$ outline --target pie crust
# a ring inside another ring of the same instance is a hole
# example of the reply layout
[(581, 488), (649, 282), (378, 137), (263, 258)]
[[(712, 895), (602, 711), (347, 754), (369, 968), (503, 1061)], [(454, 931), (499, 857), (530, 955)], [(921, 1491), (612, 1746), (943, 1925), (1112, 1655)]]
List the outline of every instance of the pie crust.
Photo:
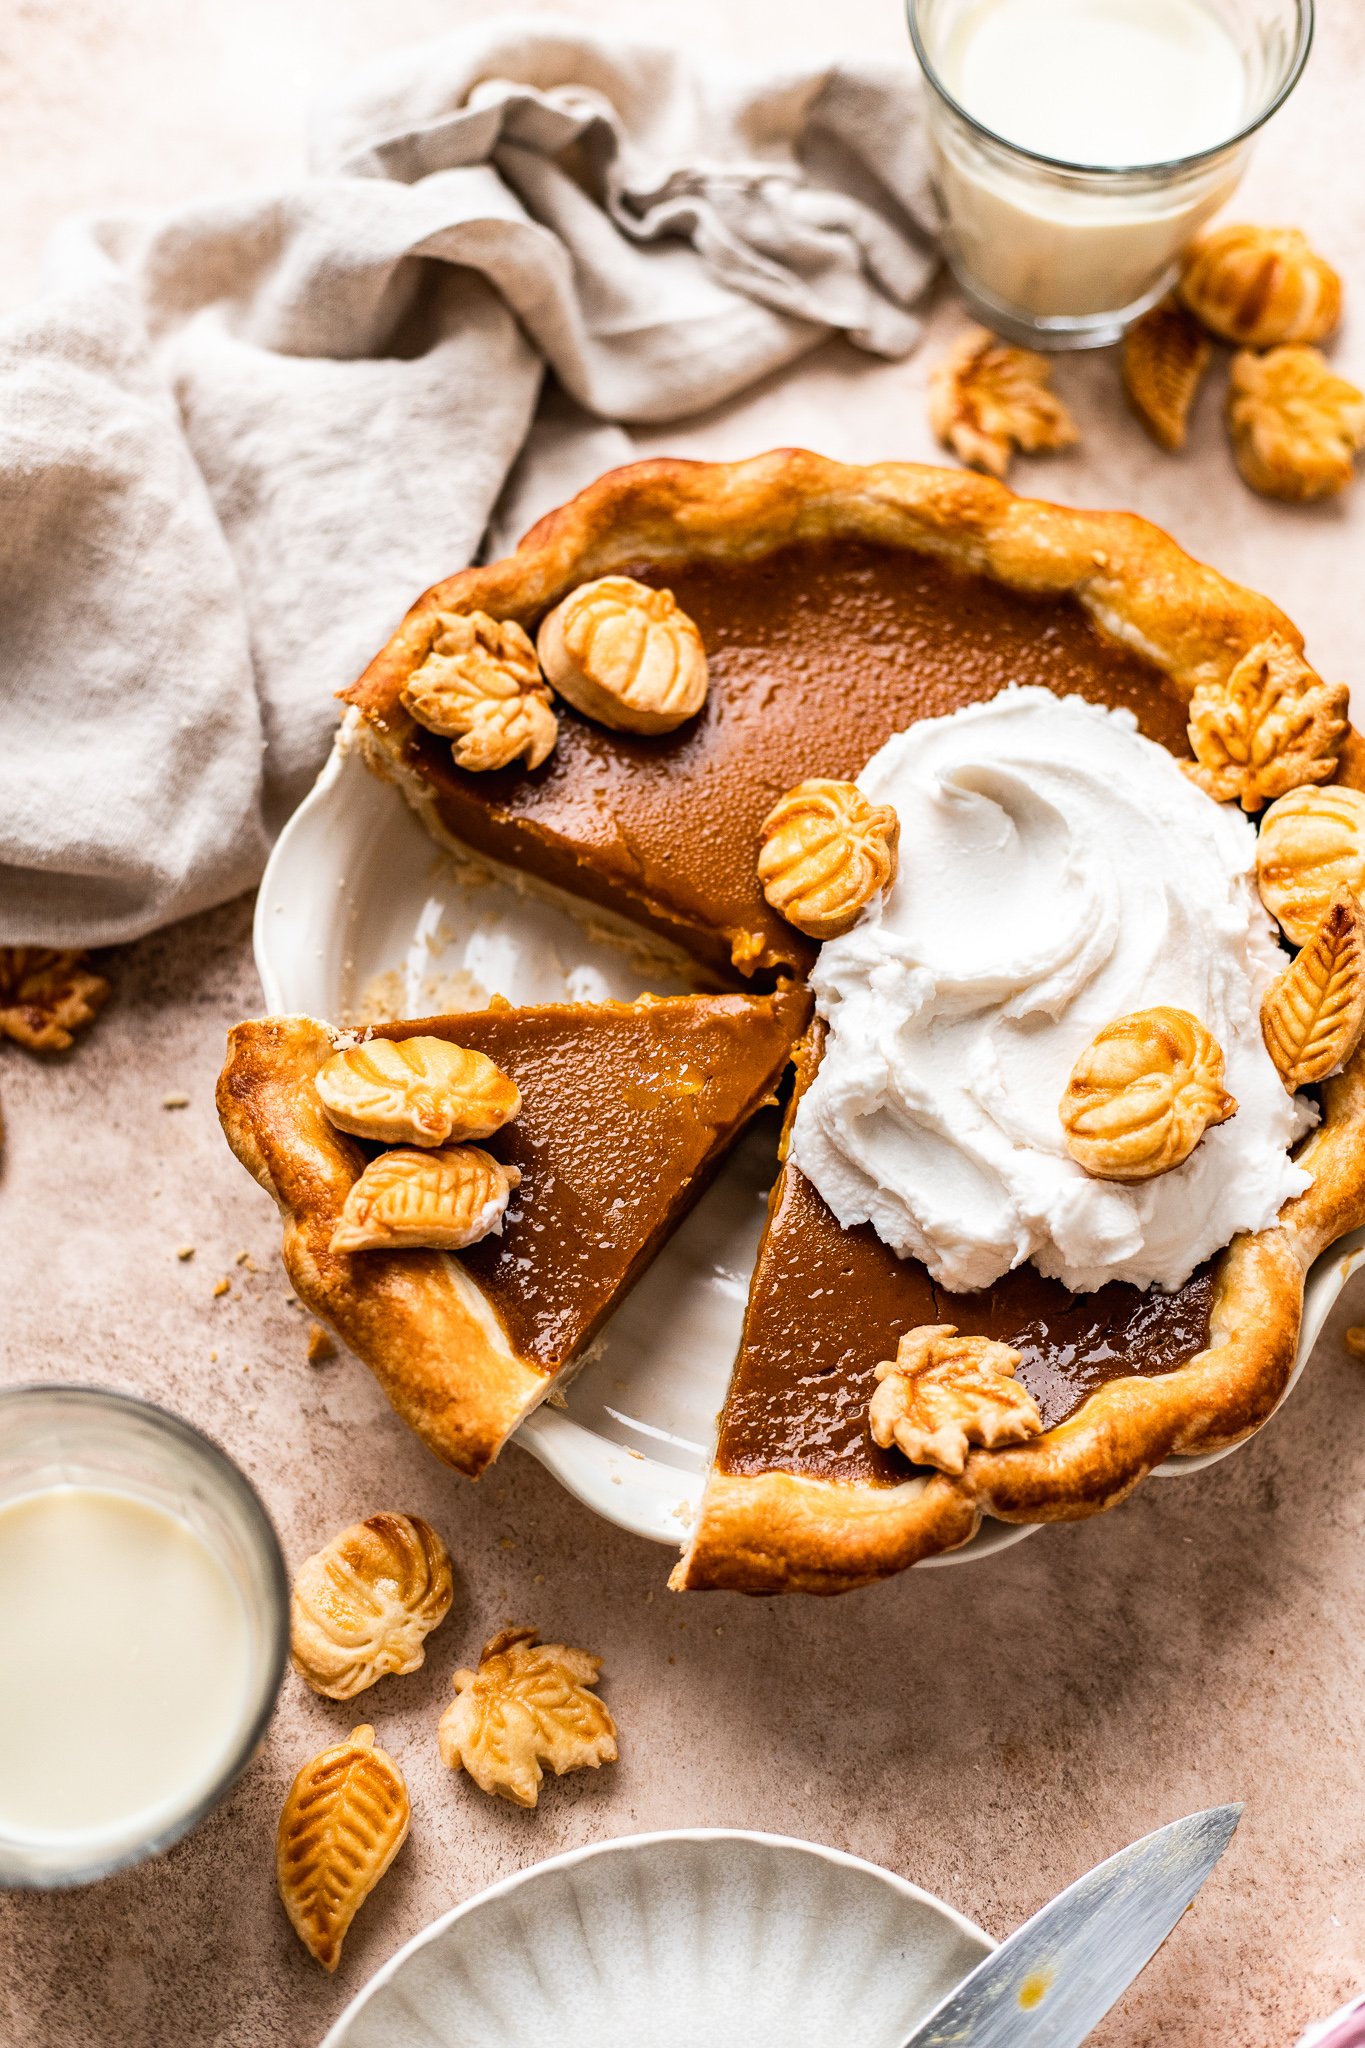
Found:
[[(430, 638), (433, 614), (478, 610), (534, 633), (545, 614), (579, 584), (608, 574), (681, 574), (697, 563), (758, 564), (779, 549), (840, 540), (930, 557), (1018, 592), (1077, 605), (1105, 640), (1152, 666), (1151, 695), (1187, 706), (1197, 689), (1220, 690), (1241, 662), (1270, 641), (1302, 660), (1302, 635), (1271, 602), (1190, 559), (1168, 536), (1134, 515), (1073, 510), (1019, 498), (991, 478), (906, 463), (854, 468), (793, 449), (732, 465), (656, 460), (611, 473), (536, 526), (508, 559), (461, 573), (427, 592), (345, 699), (354, 707), (361, 744), (372, 766), (397, 782), (439, 841), (458, 839), (413, 754), (413, 728), (400, 694)], [(1300, 1153), (1315, 1180), (1268, 1231), (1236, 1240), (1213, 1262), (1208, 1343), (1176, 1368), (1108, 1380), (1038, 1438), (999, 1450), (973, 1449), (959, 1478), (907, 1469), (901, 1483), (847, 1483), (801, 1470), (713, 1470), (690, 1545), (671, 1582), (677, 1587), (835, 1592), (874, 1580), (970, 1540), (985, 1513), (1016, 1522), (1077, 1519), (1118, 1503), (1165, 1457), (1229, 1447), (1260, 1426), (1285, 1392), (1295, 1360), (1305, 1272), (1336, 1237), (1365, 1222), (1365, 1052), (1322, 1087), (1323, 1120)], [(496, 815), (480, 856), (504, 854), (510, 867), (673, 940), (711, 972), (757, 974), (808, 966), (813, 950), (763, 902), (755, 872), (754, 902), (739, 925), (719, 933), (676, 913), (637, 864), (614, 867), (588, 844), (548, 850), (509, 811)], [(1365, 746), (1349, 727), (1340, 746), (1335, 784), (1365, 789)], [(784, 1167), (774, 1190), (769, 1228), (794, 1168)], [(811, 759), (806, 775), (842, 775), (849, 769)], [(937, 1319), (955, 1320), (951, 1296)]]

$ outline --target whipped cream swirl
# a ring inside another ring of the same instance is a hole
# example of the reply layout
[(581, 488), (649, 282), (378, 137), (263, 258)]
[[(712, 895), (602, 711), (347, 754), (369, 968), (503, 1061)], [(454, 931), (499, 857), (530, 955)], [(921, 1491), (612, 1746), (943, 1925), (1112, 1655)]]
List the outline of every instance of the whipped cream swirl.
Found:
[[(1026, 1259), (1079, 1293), (1115, 1279), (1172, 1289), (1238, 1232), (1262, 1230), (1311, 1179), (1287, 1154), (1316, 1116), (1307, 1100), (1288, 1096), (1260, 1037), (1259, 1003), (1285, 959), (1255, 886), (1253, 825), (1194, 786), (1165, 749), (1141, 735), (1131, 713), (1015, 686), (991, 700), (912, 727), (885, 743), (858, 781), (870, 801), (894, 805), (902, 827), (899, 877), (850, 933), (823, 946), (811, 979), (828, 1037), (821, 1066), (795, 1117), (790, 1155), (846, 1227), (867, 1221), (900, 1256), (915, 1256), (949, 1290), (983, 1288)], [(1128, 1186), (1089, 1177), (1067, 1154), (1057, 1107), (1075, 1060), (1100, 1028), (1126, 1013), (1163, 1004), (1192, 1011), (1220, 1042), (1237, 1111), (1175, 1171)]]

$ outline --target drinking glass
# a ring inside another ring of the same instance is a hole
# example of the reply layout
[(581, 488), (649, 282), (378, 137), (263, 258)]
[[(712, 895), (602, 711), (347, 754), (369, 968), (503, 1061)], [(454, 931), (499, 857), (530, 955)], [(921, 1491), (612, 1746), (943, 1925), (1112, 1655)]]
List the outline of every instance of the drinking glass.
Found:
[(1050, 349), (1075, 349), (1110, 344), (1173, 283), (1182, 253), (1204, 222), (1228, 199), (1242, 175), (1253, 136), (1284, 102), (1301, 74), (1311, 42), (1314, 0), (1206, 0), (1207, 7), (1231, 37), (1243, 63), (1246, 87), (1241, 125), (1207, 149), (1172, 161), (1121, 166), (1072, 163), (1020, 147), (983, 125), (949, 92), (941, 71), (944, 54), (979, 0), (907, 0), (911, 38), (928, 86), (926, 107), (935, 181), (943, 211), (945, 252), (957, 282), (972, 308), (990, 328), (1011, 339)]

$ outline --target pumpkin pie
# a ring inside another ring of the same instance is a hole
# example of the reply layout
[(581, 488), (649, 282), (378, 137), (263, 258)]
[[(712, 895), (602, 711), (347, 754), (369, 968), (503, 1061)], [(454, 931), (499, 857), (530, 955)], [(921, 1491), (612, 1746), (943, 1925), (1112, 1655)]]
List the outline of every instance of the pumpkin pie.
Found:
[(707, 994), (596, 1005), (496, 1006), (480, 1012), (384, 1025), (382, 1039), (448, 1041), (493, 1062), (521, 1096), (515, 1118), (481, 1140), (514, 1187), (500, 1227), (457, 1253), (428, 1249), (337, 1249), (333, 1241), (350, 1193), (376, 1155), (376, 1146), (338, 1127), (325, 1108), (316, 1076), (353, 1037), (306, 1017), (272, 1017), (235, 1026), (218, 1089), (218, 1111), (232, 1150), (277, 1202), (284, 1223), (284, 1260), (298, 1297), (368, 1365), (398, 1412), (442, 1459), (475, 1477), (572, 1364), (707, 1184), (731, 1144), (778, 1083), (811, 1007), (806, 991), (789, 987), (772, 994)]
[[(678, 947), (699, 977), (760, 982), (810, 971), (817, 947), (765, 897), (756, 859), (766, 820), (789, 791), (814, 779), (852, 780), (893, 733), (1025, 684), (1127, 711), (1210, 792), (1253, 813), (1279, 793), (1273, 771), (1302, 749), (1290, 779), (1365, 788), (1365, 752), (1333, 692), (1306, 665), (1300, 633), (1271, 603), (1196, 563), (1146, 521), (1022, 500), (989, 478), (904, 464), (854, 468), (782, 450), (741, 465), (647, 462), (608, 476), (534, 528), (510, 558), (457, 575), (428, 592), (350, 691), (350, 730), (373, 769), (397, 783), (436, 839)], [(864, 1226), (844, 1228), (790, 1161), (779, 1172), (703, 1508), (675, 1585), (836, 1592), (968, 1541), (985, 1513), (1028, 1522), (1084, 1516), (1115, 1503), (1167, 1456), (1235, 1443), (1269, 1415), (1293, 1373), (1305, 1270), (1327, 1243), (1365, 1220), (1365, 1076), (1359, 1053), (1322, 1089), (1322, 1119), (1301, 1156), (1314, 1178), (1269, 1230), (1236, 1239), (1170, 1294), (1115, 1283), (1081, 1294), (1022, 1266), (981, 1293), (950, 1293)], [(456, 617), (476, 613), (534, 636), (573, 590), (608, 576), (667, 591), (701, 636), (708, 682), (699, 710), (668, 732), (617, 731), (556, 699), (557, 742), (540, 763), (472, 773), (407, 710), (408, 685)], [(870, 1398), (903, 1334), (947, 1326), (1007, 1349), (1042, 1425), (1024, 1441), (973, 1447), (960, 1474), (918, 1468), (869, 1429)], [(800, 1086), (808, 1087), (821, 1055), (818, 1033), (801, 1052)]]

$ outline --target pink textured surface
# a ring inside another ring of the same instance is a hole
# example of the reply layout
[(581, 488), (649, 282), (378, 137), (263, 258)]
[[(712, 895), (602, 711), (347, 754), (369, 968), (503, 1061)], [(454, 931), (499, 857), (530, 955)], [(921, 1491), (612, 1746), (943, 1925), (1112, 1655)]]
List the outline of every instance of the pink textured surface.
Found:
[[(0, 1184), (0, 1368), (5, 1378), (78, 1377), (141, 1390), (176, 1407), (228, 1445), (263, 1490), (295, 1563), (343, 1522), (381, 1506), (420, 1510), (445, 1533), (457, 1561), (457, 1600), (419, 1675), (383, 1681), (362, 1707), (410, 1777), (415, 1817), (409, 1845), (353, 1929), (338, 1978), (325, 1979), (296, 1946), (272, 1893), (272, 1831), (282, 1792), (302, 1760), (361, 1716), (288, 1682), (269, 1740), (222, 1811), (162, 1861), (78, 1894), (0, 1900), (0, 2038), (11, 2048), (305, 2048), (391, 1950), (445, 1907), (513, 1869), (578, 1842), (673, 1824), (738, 1824), (816, 1837), (899, 1869), (1002, 1934), (1085, 1867), (1144, 1830), (1198, 1805), (1241, 1796), (1248, 1812), (1222, 1870), (1142, 1981), (1094, 2038), (1108, 2048), (1283, 2048), (1365, 1982), (1365, 1907), (1358, 1876), (1365, 1819), (1364, 1369), (1343, 1351), (1341, 1327), (1365, 1315), (1365, 1281), (1348, 1290), (1296, 1395), (1256, 1442), (1200, 1479), (1155, 1484), (1110, 1517), (1043, 1533), (990, 1565), (924, 1574), (830, 1604), (669, 1597), (666, 1554), (598, 1522), (516, 1450), (475, 1489), (449, 1475), (402, 1429), (355, 1362), (305, 1363), (306, 1318), (287, 1301), (271, 1207), (226, 1153), (211, 1107), (226, 1026), (259, 1006), (244, 903), (150, 939), (115, 961), (116, 1001), (73, 1055), (45, 1064), (0, 1046), (7, 1141)], [(284, 6), (71, 1), (12, 15), (0, 88), (0, 279), (10, 302), (32, 289), (40, 240), (71, 204), (176, 195), (290, 172), (307, 90), (346, 62), (450, 20), (439, 0), (296, 0)], [(1122, 412), (1109, 359), (1059, 370), (1087, 440), (1076, 458), (1019, 470), (1022, 485), (1076, 501), (1132, 505), (1287, 607), (1321, 666), (1357, 678), (1364, 503), (1293, 514), (1254, 501), (1232, 474), (1210, 391), (1185, 460), (1160, 456)], [(451, 1670), (504, 1621), (531, 1622), (599, 1652), (623, 1739), (619, 1766), (548, 1787), (538, 1814), (514, 1812), (441, 1771), (434, 1737)], [(1329, 0), (1304, 91), (1265, 141), (1239, 211), (1305, 224), (1347, 271), (1355, 306), (1365, 309), (1365, 205), (1357, 165), (1365, 22), (1354, 0)], [(815, 439), (833, 454), (929, 455), (922, 391), (936, 341), (962, 318), (946, 293), (918, 359), (874, 372), (842, 350), (821, 359)], [(745, 454), (792, 431), (779, 392), (650, 445)], [(650, 21), (762, 55), (768, 10), (699, 0)], [(899, 55), (903, 30), (894, 0), (848, 0), (836, 17), (845, 47)], [(815, 0), (791, 0), (783, 34), (817, 43), (836, 22)], [(1364, 309), (1335, 352), (1347, 373), (1365, 372)], [(639, 11), (614, 1), (563, 11), (638, 25)]]

